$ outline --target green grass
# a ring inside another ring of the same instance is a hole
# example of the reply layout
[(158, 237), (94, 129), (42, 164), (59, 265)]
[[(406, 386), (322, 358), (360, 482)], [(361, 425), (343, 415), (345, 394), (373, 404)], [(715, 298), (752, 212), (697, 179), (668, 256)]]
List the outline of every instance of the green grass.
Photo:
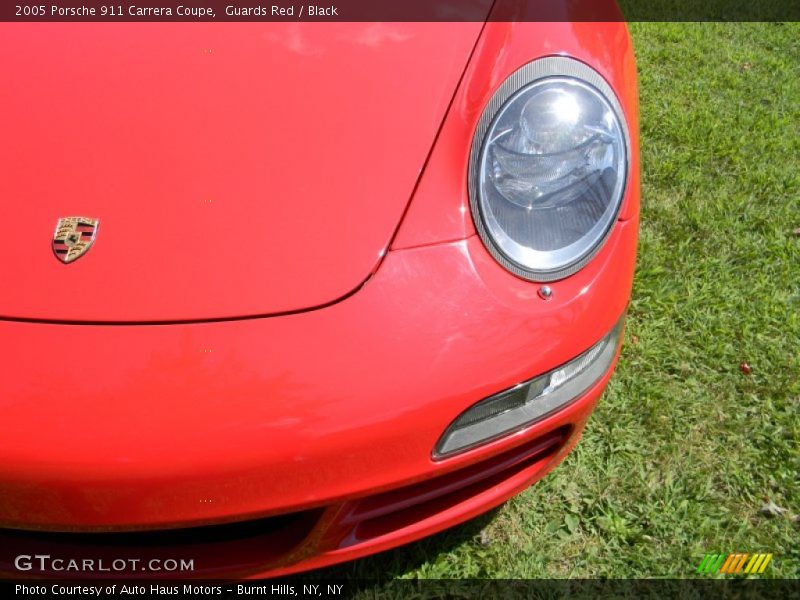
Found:
[[(630, 24), (637, 53), (640, 81), (643, 182), (639, 257), (625, 345), (619, 368), (576, 450), (551, 475), (489, 516), (404, 548), (337, 568), (335, 576), (544, 578), (581, 577), (692, 577), (705, 552), (772, 552), (775, 556), (764, 576), (797, 578), (800, 573), (799, 525), (790, 518), (800, 512), (800, 237), (792, 233), (800, 224), (800, 25), (765, 23)], [(767, 499), (788, 510), (789, 516), (766, 518), (759, 510)], [(742, 361), (752, 366), (749, 377), (740, 371)]]

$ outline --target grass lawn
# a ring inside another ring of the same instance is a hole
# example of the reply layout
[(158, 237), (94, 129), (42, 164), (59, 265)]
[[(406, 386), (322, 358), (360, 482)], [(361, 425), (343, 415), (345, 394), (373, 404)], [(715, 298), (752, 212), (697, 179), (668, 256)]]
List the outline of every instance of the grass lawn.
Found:
[[(625, 346), (619, 368), (576, 450), (548, 477), (492, 514), (422, 542), (327, 571), (336, 577), (486, 577), (499, 578), (628, 577), (692, 577), (705, 552), (772, 552), (775, 556), (764, 577), (800, 577), (800, 524), (792, 518), (800, 512), (800, 237), (792, 232), (800, 226), (800, 24), (748, 23), (631, 23), (640, 73), (643, 203), (638, 265)], [(759, 513), (767, 499), (788, 512), (772, 519)], [(739, 369), (744, 361), (752, 368), (748, 376)]]

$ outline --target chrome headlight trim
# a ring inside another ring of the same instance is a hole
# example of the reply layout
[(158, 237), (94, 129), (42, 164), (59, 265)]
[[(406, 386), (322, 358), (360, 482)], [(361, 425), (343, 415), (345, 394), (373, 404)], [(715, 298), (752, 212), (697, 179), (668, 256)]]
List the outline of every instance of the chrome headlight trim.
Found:
[[(518, 69), (503, 82), (484, 109), (473, 137), (469, 160), (468, 189), (473, 222), (486, 248), (495, 259), (509, 271), (526, 280), (538, 282), (548, 282), (562, 279), (577, 272), (587, 264), (604, 245), (612, 231), (622, 206), (629, 180), (631, 153), (629, 129), (619, 100), (611, 87), (599, 73), (584, 63), (572, 58), (560, 56), (552, 56), (535, 60)], [(480, 200), (482, 158), (487, 134), (496, 118), (508, 101), (524, 88), (538, 81), (552, 78), (567, 78), (593, 87), (608, 104), (614, 113), (622, 133), (625, 157), (624, 171), (621, 175), (622, 184), (612, 218), (603, 234), (589, 251), (563, 267), (549, 271), (532, 269), (516, 261), (500, 249), (485, 222)]]

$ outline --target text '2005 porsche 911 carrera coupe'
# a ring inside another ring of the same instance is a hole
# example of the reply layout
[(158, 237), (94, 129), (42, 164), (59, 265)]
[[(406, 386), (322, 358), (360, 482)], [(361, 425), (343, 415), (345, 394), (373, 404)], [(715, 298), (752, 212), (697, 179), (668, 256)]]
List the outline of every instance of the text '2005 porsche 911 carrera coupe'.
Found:
[(2, 570), (20, 576), (67, 575), (60, 559), (77, 556), (105, 562), (118, 577), (164, 575), (147, 561), (192, 557), (190, 577), (263, 577), (303, 571), (390, 549), (461, 523), (506, 501), (552, 470), (576, 443), (619, 355), (634, 269), (640, 211), (636, 74), (630, 39), (624, 22), (515, 22), (488, 19), (467, 22), (205, 23), (5, 23), (0, 26), (0, 210), (6, 223), (0, 275), (0, 541)]

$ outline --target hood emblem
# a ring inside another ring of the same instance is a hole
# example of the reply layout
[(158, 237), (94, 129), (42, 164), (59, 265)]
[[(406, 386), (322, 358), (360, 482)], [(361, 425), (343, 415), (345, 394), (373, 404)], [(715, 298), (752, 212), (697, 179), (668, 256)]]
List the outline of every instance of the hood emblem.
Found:
[(86, 253), (92, 245), (96, 237), (100, 220), (84, 217), (63, 217), (58, 219), (52, 242), (52, 246), (56, 257), (64, 263), (69, 263), (75, 261)]

